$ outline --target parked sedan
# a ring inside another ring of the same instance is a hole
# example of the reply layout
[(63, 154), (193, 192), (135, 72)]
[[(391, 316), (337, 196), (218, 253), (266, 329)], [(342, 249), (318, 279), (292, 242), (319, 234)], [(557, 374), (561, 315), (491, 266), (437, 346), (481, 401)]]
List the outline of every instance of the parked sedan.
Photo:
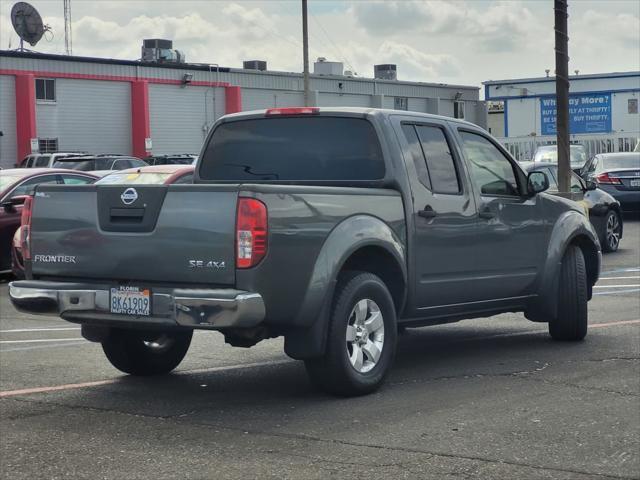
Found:
[[(583, 201), (588, 208), (590, 220), (598, 234), (603, 252), (613, 252), (618, 249), (623, 233), (623, 222), (620, 204), (613, 196), (597, 186), (594, 182), (584, 180), (572, 172), (571, 187), (572, 192), (584, 194)], [(556, 163), (523, 163), (523, 167), (527, 172), (538, 171), (545, 173), (549, 180), (549, 192), (558, 192), (558, 168)]]
[(0, 171), (0, 273), (7, 273), (11, 267), (11, 246), (15, 231), (19, 227), (22, 207), (26, 195), (37, 185), (45, 183), (66, 184), (85, 184), (93, 182), (97, 177), (91, 174), (69, 170), (42, 168), (32, 168), (8, 169)]
[(609, 193), (619, 201), (623, 210), (628, 211), (640, 211), (640, 152), (626, 152), (622, 153), (610, 153), (598, 154), (586, 164), (582, 171), (582, 178), (596, 182), (599, 188)]

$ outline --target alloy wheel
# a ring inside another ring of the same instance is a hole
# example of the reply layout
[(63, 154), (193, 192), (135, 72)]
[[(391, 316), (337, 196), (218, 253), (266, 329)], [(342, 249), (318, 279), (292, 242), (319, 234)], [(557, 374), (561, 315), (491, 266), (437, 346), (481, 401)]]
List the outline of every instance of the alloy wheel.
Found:
[(606, 238), (607, 244), (610, 250), (614, 251), (618, 248), (620, 240), (620, 222), (617, 213), (611, 212), (607, 218), (606, 231)]
[(351, 311), (348, 322), (346, 332), (346, 347), (350, 363), (355, 370), (360, 373), (366, 373), (372, 370), (377, 364), (381, 356), (384, 345), (384, 319), (379, 307), (373, 300), (367, 299), (361, 299), (356, 304)]

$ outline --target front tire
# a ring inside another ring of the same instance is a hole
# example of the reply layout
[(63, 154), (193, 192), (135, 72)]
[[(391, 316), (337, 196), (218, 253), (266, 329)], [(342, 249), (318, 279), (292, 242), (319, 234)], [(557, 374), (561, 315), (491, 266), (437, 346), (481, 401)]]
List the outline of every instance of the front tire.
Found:
[(617, 251), (618, 249), (622, 232), (622, 222), (619, 213), (615, 210), (609, 210), (605, 218), (603, 235), (602, 236), (602, 248), (604, 252), (609, 253)]
[(192, 337), (193, 331), (167, 332), (142, 331), (123, 329), (113, 329), (102, 343), (103, 350), (107, 358), (114, 367), (123, 372), (133, 375), (142, 376), (159, 375), (169, 373), (178, 366), (187, 353)]
[(578, 341), (584, 339), (587, 333), (588, 317), (588, 288), (585, 261), (582, 251), (578, 246), (570, 245), (564, 255), (560, 269), (557, 317), (549, 322), (549, 333), (553, 339), (565, 341)]
[(338, 283), (330, 319), (325, 353), (322, 357), (305, 361), (307, 371), (313, 383), (329, 393), (345, 396), (363, 395), (375, 391), (383, 382), (392, 364), (395, 354), (397, 335), (396, 314), (393, 300), (384, 282), (374, 274), (362, 272), (348, 272)]

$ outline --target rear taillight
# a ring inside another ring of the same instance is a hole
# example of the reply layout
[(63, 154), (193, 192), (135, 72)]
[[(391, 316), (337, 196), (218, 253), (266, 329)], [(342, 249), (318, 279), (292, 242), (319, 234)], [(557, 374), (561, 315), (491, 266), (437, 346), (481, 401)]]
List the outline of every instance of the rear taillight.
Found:
[(268, 234), (267, 217), (267, 209), (264, 203), (256, 199), (239, 197), (237, 208), (236, 229), (236, 268), (250, 268), (258, 264), (267, 253), (267, 238)]
[(601, 184), (622, 184), (621, 180), (619, 178), (610, 176), (608, 173), (602, 173), (596, 177), (596, 181)]
[(29, 260), (31, 259), (31, 253), (30, 249), (31, 237), (30, 233), (32, 216), (33, 197), (27, 196), (25, 199), (21, 215), (21, 235), (20, 242), (22, 250), (22, 255), (24, 259)]

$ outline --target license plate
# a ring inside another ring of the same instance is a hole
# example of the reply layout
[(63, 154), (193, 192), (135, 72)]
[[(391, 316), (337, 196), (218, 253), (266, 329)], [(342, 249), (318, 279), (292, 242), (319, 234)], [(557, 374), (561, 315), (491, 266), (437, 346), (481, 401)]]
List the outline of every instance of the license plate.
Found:
[(640, 187), (640, 179), (634, 179), (630, 180), (630, 186), (633, 187)]
[(151, 303), (151, 290), (142, 288), (129, 286), (125, 287), (122, 286), (118, 288), (111, 288), (110, 293), (110, 312), (114, 314), (121, 314), (135, 316), (149, 316)]

